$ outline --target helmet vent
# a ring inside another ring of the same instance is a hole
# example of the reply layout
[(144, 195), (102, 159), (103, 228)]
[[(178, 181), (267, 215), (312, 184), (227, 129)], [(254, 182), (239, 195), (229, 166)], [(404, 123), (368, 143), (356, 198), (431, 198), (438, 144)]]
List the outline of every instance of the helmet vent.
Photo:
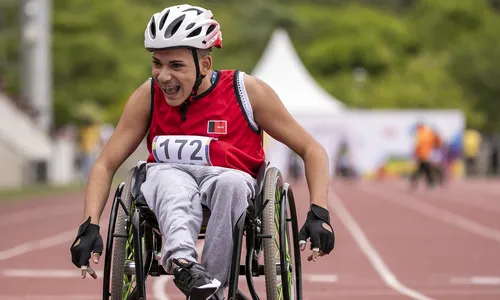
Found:
[(154, 16), (151, 20), (150, 25), (150, 33), (152, 38), (155, 39), (156, 35), (156, 26)]
[(179, 28), (185, 17), (185, 15), (181, 15), (183, 16), (180, 16), (169, 25), (165, 31), (164, 37), (166, 38), (170, 38), (171, 37), (176, 33)]
[(201, 32), (202, 28), (200, 27), (196, 29), (187, 36), (188, 38), (198, 36)]
[(165, 24), (166, 20), (168, 17), (170, 11), (167, 11), (163, 16), (160, 21), (159, 28), (161, 30), (162, 30)]
[(214, 25), (210, 25), (207, 31), (207, 35), (211, 33), (214, 29), (215, 31), (216, 26)]
[(199, 15), (203, 13), (204, 12), (200, 10), (192, 7), (193, 8), (189, 8), (183, 11), (184, 12), (192, 11), (196, 11), (197, 13), (197, 15)]
[(192, 22), (194, 23), (190, 23), (186, 28), (186, 30), (188, 30), (195, 26), (196, 23)]

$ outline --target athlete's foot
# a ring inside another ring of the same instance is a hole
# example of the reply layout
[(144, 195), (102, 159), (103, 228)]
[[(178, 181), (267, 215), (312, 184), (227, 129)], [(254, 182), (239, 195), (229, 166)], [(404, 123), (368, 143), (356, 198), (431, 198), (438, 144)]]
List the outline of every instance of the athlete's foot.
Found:
[(187, 300), (206, 300), (213, 296), (221, 285), (219, 281), (210, 275), (200, 264), (193, 262), (188, 262), (183, 259), (174, 259), (173, 261), (178, 267), (174, 267), (174, 284), (187, 296)]

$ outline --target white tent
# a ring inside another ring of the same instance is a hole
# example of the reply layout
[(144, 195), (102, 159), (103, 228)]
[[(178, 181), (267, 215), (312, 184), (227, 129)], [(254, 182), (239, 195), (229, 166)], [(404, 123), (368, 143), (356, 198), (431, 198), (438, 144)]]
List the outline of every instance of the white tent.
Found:
[(271, 86), (280, 97), (282, 101), (291, 114), (298, 117), (336, 116), (344, 109), (344, 105), (321, 88), (315, 81), (301, 61), (286, 31), (282, 29), (277, 29), (273, 34), (269, 43), (260, 60), (257, 64), (253, 71), (253, 75), (261, 79)]
[[(345, 108), (343, 104), (321, 88), (314, 80), (300, 59), (286, 31), (278, 28), (273, 34), (269, 43), (260, 60), (251, 74), (268, 83), (278, 95), (287, 109), (301, 125), (321, 143), (329, 154), (331, 161), (340, 137), (339, 131), (341, 113)], [(280, 169), (285, 177), (290, 164), (291, 151), (285, 146), (271, 138), (266, 137), (266, 150), (267, 160)]]

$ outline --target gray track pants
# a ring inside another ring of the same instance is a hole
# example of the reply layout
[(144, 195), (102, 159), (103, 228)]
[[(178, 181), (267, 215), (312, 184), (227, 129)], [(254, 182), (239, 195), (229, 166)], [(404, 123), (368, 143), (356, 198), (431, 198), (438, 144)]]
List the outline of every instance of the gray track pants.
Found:
[(248, 199), (255, 197), (256, 189), (256, 180), (245, 172), (226, 168), (176, 164), (150, 164), (148, 168), (146, 181), (142, 185), (141, 189), (150, 208), (155, 214), (165, 241), (162, 264), (168, 272), (172, 272), (172, 258), (182, 258), (192, 261), (197, 261), (198, 257), (195, 245), (202, 225), (202, 204), (208, 207), (211, 211), (211, 216), (208, 223), (201, 263), (207, 270), (212, 275), (224, 285), (228, 285), (233, 246), (232, 233), (238, 219), (245, 212), (248, 205)]

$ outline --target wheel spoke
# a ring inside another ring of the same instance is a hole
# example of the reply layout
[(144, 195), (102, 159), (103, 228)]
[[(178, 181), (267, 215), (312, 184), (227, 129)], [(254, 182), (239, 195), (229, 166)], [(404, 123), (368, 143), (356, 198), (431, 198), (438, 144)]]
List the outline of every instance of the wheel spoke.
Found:
[[(123, 279), (124, 285), (123, 283), (122, 300), (126, 300), (133, 290), (136, 282), (136, 278), (135, 274), (125, 274), (124, 272)], [(128, 230), (128, 238), (126, 244), (126, 264), (131, 262), (135, 262), (134, 259), (133, 236), (133, 229), (129, 221)], [(131, 213), (134, 209), (134, 205), (132, 202), (131, 209)]]

